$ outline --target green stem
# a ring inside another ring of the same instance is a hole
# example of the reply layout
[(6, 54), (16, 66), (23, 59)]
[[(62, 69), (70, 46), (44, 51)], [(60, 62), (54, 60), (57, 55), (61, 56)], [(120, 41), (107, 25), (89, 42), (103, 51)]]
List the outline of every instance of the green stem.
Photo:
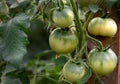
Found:
[(48, 76), (46, 76), (46, 78), (52, 81), (57, 83), (57, 79), (56, 81), (55, 79)]
[(75, 0), (70, 0), (71, 6), (72, 6), (75, 17), (75, 23), (77, 27), (76, 26), (77, 33), (78, 39), (79, 37), (79, 41), (78, 50), (77, 48), (78, 52), (80, 50), (82, 46), (83, 34), (83, 29), (82, 24), (79, 18), (78, 13), (78, 12)]
[(87, 27), (90, 20), (93, 18), (94, 14), (94, 13), (91, 12), (87, 18), (86, 22), (85, 22), (83, 27), (85, 28), (85, 31)]
[(61, 4), (62, 8), (63, 9), (65, 5), (64, 4), (62, 0), (61, 0)]
[(59, 8), (59, 10), (62, 10), (61, 1), (59, 0), (57, 0), (57, 4)]
[(76, 53), (74, 60), (78, 60), (76, 59), (81, 58), (86, 47), (87, 43), (88, 42), (85, 42), (82, 47), (80, 51)]
[(94, 38), (87, 34), (88, 39), (89, 39), (96, 42), (97, 43), (99, 48), (101, 49), (99, 50), (103, 50), (103, 47), (102, 42)]
[(62, 74), (61, 74), (58, 80), (57, 84), (60, 84), (62, 80), (63, 76)]

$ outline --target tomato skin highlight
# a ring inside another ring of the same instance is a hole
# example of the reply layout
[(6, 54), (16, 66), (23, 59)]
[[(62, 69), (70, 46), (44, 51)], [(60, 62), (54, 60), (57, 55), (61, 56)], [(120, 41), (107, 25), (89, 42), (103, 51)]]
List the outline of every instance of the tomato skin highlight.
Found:
[(57, 9), (53, 11), (53, 13), (52, 17), (53, 21), (58, 27), (65, 28), (72, 24), (72, 23), (74, 19), (74, 14), (71, 8), (67, 6), (66, 6), (61, 10)]
[(80, 63), (81, 64), (77, 64), (71, 61), (70, 61), (64, 65), (62, 72), (64, 78), (69, 81), (73, 83), (74, 83), (78, 80), (80, 80), (85, 74), (87, 70), (85, 66), (86, 65), (84, 65)]
[(95, 17), (97, 18), (93, 18), (88, 25), (88, 31), (89, 33), (94, 35), (97, 36), (106, 36), (111, 37), (115, 35), (117, 31), (117, 25), (113, 19), (109, 18), (103, 19), (99, 17)]
[(78, 44), (78, 39), (76, 35), (74, 35), (76, 34), (69, 30), (68, 31), (64, 31), (60, 28), (55, 28), (57, 29), (54, 29), (51, 33), (49, 37), (49, 42), (51, 49), (55, 51), (56, 53), (61, 54), (65, 54), (70, 53), (74, 51)]
[(106, 75), (112, 72), (115, 68), (117, 64), (117, 57), (115, 53), (110, 49), (109, 49), (106, 51), (100, 51), (97, 49), (93, 49), (93, 51), (92, 49), (88, 55), (88, 62), (93, 70), (94, 71), (99, 75), (102, 76)]

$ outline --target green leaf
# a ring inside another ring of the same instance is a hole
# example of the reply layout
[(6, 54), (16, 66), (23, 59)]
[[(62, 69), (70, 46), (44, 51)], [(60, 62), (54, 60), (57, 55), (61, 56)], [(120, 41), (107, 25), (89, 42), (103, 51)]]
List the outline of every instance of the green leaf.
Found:
[(16, 70), (17, 69), (12, 66), (13, 65), (7, 64), (5, 67), (5, 68), (3, 72), (4, 75), (10, 72), (12, 72)]
[(97, 5), (95, 5), (91, 4), (90, 6), (89, 4), (89, 9), (94, 13), (96, 13), (99, 9)]
[(1, 81), (2, 79), (1, 84), (22, 84), (20, 80), (16, 78), (8, 76), (2, 76), (1, 79)]
[(60, 56), (60, 58), (58, 58), (54, 61), (57, 67), (58, 66), (62, 66), (67, 62), (67, 58), (64, 56)]
[(16, 2), (15, 2), (10, 6), (11, 10), (12, 8), (16, 8), (20, 5)]
[[(24, 70), (17, 70), (13, 66), (9, 65), (9, 64), (6, 66), (5, 70), (2, 71), (4, 73), (2, 74), (1, 80), (3, 82), (3, 84), (21, 84), (22, 81), (22, 84), (29, 84), (28, 72), (25, 69)], [(8, 81), (5, 81), (5, 80), (8, 80)], [(29, 73), (29, 75), (31, 74)], [(14, 81), (12, 81), (13, 79)], [(8, 82), (8, 81), (10, 81)], [(10, 83), (9, 82), (10, 82)], [(20, 82), (20, 83), (19, 83)]]
[(30, 25), (30, 21), (29, 17), (23, 14), (21, 14), (17, 15), (12, 21), (12, 24), (16, 26), (18, 28), (26, 33), (29, 33), (31, 31), (29, 30), (31, 23)]
[(76, 84), (85, 84), (92, 75), (92, 73), (91, 69), (88, 69), (87, 73), (84, 75), (82, 79), (78, 80)]
[(5, 24), (1, 24), (0, 27), (1, 40), (0, 45), (0, 52), (2, 56), (5, 61), (9, 62), (16, 67), (19, 67), (21, 64), (23, 60), (23, 58), (26, 53), (26, 45), (29, 43), (27, 38), (27, 34), (24, 32), (27, 32), (29, 30), (30, 24), (30, 20), (24, 15), (20, 15), (18, 16), (17, 16), (9, 21), (9, 22)]
[(106, 0), (107, 5), (108, 9), (109, 7), (110, 9), (117, 0)]

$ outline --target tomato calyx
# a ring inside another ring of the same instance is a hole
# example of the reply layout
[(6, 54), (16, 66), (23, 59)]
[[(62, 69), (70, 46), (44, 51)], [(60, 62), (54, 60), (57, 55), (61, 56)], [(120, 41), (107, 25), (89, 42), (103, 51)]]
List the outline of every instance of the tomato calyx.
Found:
[(67, 27), (65, 28), (61, 28), (62, 31), (69, 31), (69, 28)]
[(101, 48), (98, 46), (95, 47), (99, 50), (97, 51), (104, 52), (105, 52), (111, 48), (111, 45), (107, 45)]

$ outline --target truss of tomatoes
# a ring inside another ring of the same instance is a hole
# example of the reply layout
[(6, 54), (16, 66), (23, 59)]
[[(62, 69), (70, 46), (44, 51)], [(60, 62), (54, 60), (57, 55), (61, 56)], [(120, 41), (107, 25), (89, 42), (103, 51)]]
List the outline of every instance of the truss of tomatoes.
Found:
[[(49, 44), (52, 50), (56, 52), (58, 54), (67, 54), (73, 52), (76, 48), (78, 46), (79, 40), (75, 33), (75, 31), (71, 31), (71, 28), (68, 27), (72, 24), (73, 24), (74, 16), (74, 14), (71, 8), (67, 6), (65, 6), (61, 11), (59, 8), (54, 10), (52, 15), (52, 19), (54, 23), (57, 27), (50, 33), (49, 40)], [(87, 59), (87, 63), (91, 68), (93, 71), (94, 72), (100, 76), (103, 76), (108, 74), (112, 72), (115, 68), (117, 64), (117, 57), (113, 50), (111, 49), (105, 49), (107, 50), (95, 48), (88, 53)], [(96, 17), (91, 20), (88, 25), (88, 31), (89, 33), (94, 35), (97, 36), (97, 35), (102, 36), (106, 36), (111, 37), (115, 35), (117, 31), (117, 26), (114, 20), (112, 19), (103, 19), (99, 17)], [(69, 61), (64, 65), (62, 72), (64, 79), (73, 83), (74, 83), (78, 80), (79, 80), (87, 73), (88, 67), (86, 67), (85, 63), (81, 62)]]
[(53, 11), (53, 15), (52, 18), (54, 22), (58, 27), (59, 28), (54, 29), (51, 33), (49, 37), (49, 42), (51, 49), (55, 51), (56, 53), (61, 54), (66, 54), (70, 53), (74, 51), (78, 44), (78, 39), (75, 33), (73, 32), (75, 31), (71, 31), (70, 28), (67, 27), (70, 26), (73, 22), (74, 18), (74, 14), (71, 8), (67, 6), (65, 6), (62, 10), (58, 9), (57, 9)]

